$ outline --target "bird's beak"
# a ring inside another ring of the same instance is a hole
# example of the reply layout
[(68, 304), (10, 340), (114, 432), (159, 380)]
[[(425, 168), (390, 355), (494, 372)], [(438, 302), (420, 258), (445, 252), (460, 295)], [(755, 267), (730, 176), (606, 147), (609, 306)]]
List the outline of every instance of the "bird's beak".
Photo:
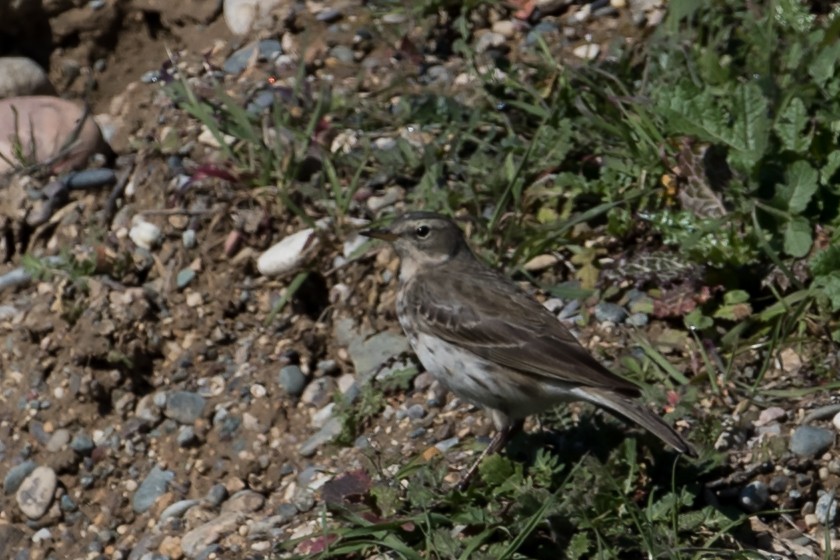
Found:
[(395, 241), (399, 236), (386, 229), (367, 229), (369, 230), (364, 230), (358, 233), (364, 236), (372, 238), (379, 239), (386, 241), (391, 242)]

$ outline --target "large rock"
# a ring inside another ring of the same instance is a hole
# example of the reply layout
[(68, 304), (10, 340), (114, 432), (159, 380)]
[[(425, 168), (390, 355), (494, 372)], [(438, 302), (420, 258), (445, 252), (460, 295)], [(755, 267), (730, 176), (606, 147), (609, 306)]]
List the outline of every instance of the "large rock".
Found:
[(99, 128), (90, 115), (86, 115), (84, 109), (71, 101), (49, 96), (26, 96), (0, 100), (0, 173), (34, 164), (48, 164), (53, 172), (57, 173), (83, 167), (93, 154), (109, 151)]
[(43, 68), (34, 61), (25, 57), (0, 57), (0, 99), (19, 96), (42, 95), (55, 95), (55, 90)]

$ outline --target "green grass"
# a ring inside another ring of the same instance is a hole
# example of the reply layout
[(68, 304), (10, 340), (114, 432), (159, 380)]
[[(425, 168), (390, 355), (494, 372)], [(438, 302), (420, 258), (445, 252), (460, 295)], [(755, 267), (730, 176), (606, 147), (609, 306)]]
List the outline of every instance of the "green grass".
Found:
[[(467, 89), (425, 88), (398, 68), (382, 91), (333, 97), (329, 89), (287, 91), (267, 114), (248, 113), (245, 101), (221, 93), (200, 99), (183, 79), (169, 87), (174, 101), (214, 133), (240, 187), (261, 195), (271, 185), (282, 216), (308, 225), (327, 217), (338, 239), (352, 230), (347, 218), (372, 217), (356, 194), (379, 185), (405, 185), (408, 206), (470, 217), (471, 241), (484, 258), (518, 276), (530, 278), (548, 293), (571, 299), (621, 301), (633, 286), (645, 292), (647, 311), (680, 335), (680, 352), (668, 356), (642, 334), (632, 343), (639, 351), (621, 361), (625, 374), (655, 388), (650, 397), (662, 403), (666, 389), (681, 395), (674, 416), (692, 415), (702, 398), (721, 409), (695, 421), (691, 438), (709, 448), (721, 430), (717, 417), (732, 396), (770, 403), (837, 386), (823, 358), (840, 336), (836, 314), (840, 308), (840, 148), (840, 16), (814, 13), (798, 0), (773, 0), (745, 5), (737, 0), (670, 0), (668, 16), (651, 36), (603, 61), (579, 66), (560, 62), (552, 46), (540, 40), (501, 78), (488, 71), (488, 59), (472, 51), (470, 9), (485, 9), (489, 2), (476, 2), (448, 22), (457, 38), (453, 47), (476, 82)], [(651, 451), (641, 439), (612, 435), (589, 452), (544, 451), (520, 461), (494, 456), (482, 468), (482, 483), (465, 493), (452, 492), (442, 481), (446, 468), (442, 462), (409, 461), (397, 477), (383, 474), (374, 459), (365, 473), (345, 473), (358, 492), (336, 498), (324, 508), (322, 532), (303, 543), (313, 558), (354, 558), (383, 552), (399, 558), (557, 558), (721, 558), (752, 558), (744, 513), (705, 505), (699, 482), (725, 470), (726, 457), (711, 452), (694, 464)], [(780, 351), (788, 346), (812, 357), (806, 372), (765, 389), (764, 381)], [(382, 400), (367, 392), (360, 403), (342, 403), (349, 441), (382, 410)], [(570, 278), (557, 271), (532, 277), (521, 269), (528, 260), (545, 252), (560, 252), (575, 268)], [(416, 19), (453, 5), (429, 0), (410, 12)], [(352, 139), (348, 150), (329, 150), (336, 133)], [(376, 10), (409, 9), (399, 2), (376, 2)], [(556, 428), (569, 419), (549, 415)], [(388, 150), (376, 141), (391, 138)]]

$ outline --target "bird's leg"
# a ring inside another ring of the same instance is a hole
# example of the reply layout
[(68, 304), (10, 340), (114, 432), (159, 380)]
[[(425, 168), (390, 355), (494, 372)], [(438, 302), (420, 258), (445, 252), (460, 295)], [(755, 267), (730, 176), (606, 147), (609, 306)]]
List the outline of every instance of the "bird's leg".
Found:
[(499, 428), (488, 446), (479, 456), (467, 471), (457, 486), (458, 490), (463, 491), (468, 487), (472, 479), (475, 475), (481, 462), (489, 455), (495, 454), (503, 449), (510, 440), (522, 430), (524, 424), (524, 420), (516, 420), (511, 423), (507, 423), (503, 427)]

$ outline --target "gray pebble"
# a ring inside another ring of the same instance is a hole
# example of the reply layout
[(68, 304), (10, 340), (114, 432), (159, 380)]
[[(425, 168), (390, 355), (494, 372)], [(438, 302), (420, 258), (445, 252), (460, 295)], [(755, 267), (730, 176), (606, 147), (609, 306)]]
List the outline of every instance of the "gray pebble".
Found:
[(647, 325), (649, 321), (648, 315), (644, 313), (633, 313), (627, 318), (626, 323), (632, 326), (639, 327), (643, 327)]
[(422, 405), (418, 404), (412, 404), (406, 411), (406, 416), (413, 420), (418, 420), (423, 418), (426, 414), (426, 410)]
[(198, 439), (195, 432), (194, 427), (187, 425), (180, 427), (177, 437), (177, 442), (179, 446), (183, 448), (192, 446), (198, 443)]
[(453, 447), (457, 445), (460, 441), (458, 437), (452, 437), (441, 441), (435, 444), (435, 448), (442, 453), (444, 453)]
[(171, 471), (167, 471), (160, 469), (156, 464), (137, 489), (132, 499), (132, 506), (135, 513), (142, 513), (148, 510), (160, 496), (166, 492), (169, 484), (175, 477), (175, 473)]
[(332, 378), (328, 377), (314, 379), (311, 383), (309, 383), (300, 395), (300, 401), (304, 404), (311, 405), (319, 408), (327, 404), (331, 399), (333, 393), (335, 382)]
[(165, 416), (183, 424), (193, 424), (203, 413), (206, 402), (203, 396), (196, 393), (185, 391), (175, 391), (168, 395), (164, 412)]
[(195, 499), (190, 499), (186, 500), (181, 500), (174, 503), (164, 509), (160, 515), (160, 520), (163, 521), (169, 518), (180, 518), (190, 509), (195, 506), (200, 504), (200, 501)]
[(184, 288), (188, 285), (194, 280), (196, 276), (196, 272), (191, 268), (187, 267), (178, 271), (176, 278), (176, 285), (179, 290)]
[(412, 439), (416, 439), (421, 437), (426, 434), (426, 429), (422, 427), (419, 427), (409, 432), (408, 437)]
[(398, 12), (393, 12), (386, 14), (382, 17), (381, 22), (388, 24), (399, 24), (405, 22), (406, 18), (405, 14)]
[(483, 34), (482, 34), (476, 42), (475, 48), (476, 52), (481, 53), (486, 51), (491, 48), (499, 47), (505, 44), (506, 38), (502, 34), (494, 32), (488, 32)]
[(775, 494), (779, 494), (783, 492), (787, 489), (788, 483), (788, 477), (781, 475), (777, 475), (772, 478), (769, 483), (768, 487), (771, 492)]
[(262, 40), (260, 41), (251, 43), (233, 53), (223, 64), (223, 69), (225, 73), (232, 74), (238, 74), (246, 69), (253, 55), (255, 50), (258, 50), (258, 58), (264, 60), (276, 57), (283, 52), (280, 42), (276, 40)]
[(30, 519), (36, 520), (41, 518), (49, 508), (52, 503), (57, 485), (57, 477), (53, 469), (45, 466), (38, 466), (22, 482), (16, 493), (16, 500), (21, 511)]
[(337, 45), (330, 50), (330, 55), (338, 60), (343, 63), (348, 64), (352, 63), (354, 60), (354, 54), (353, 50), (346, 46), (342, 45)]
[(813, 457), (827, 450), (834, 442), (834, 433), (827, 429), (811, 426), (799, 426), (793, 433), (790, 438), (789, 447), (790, 451), (801, 457)]
[(17, 491), (23, 481), (38, 465), (32, 460), (28, 460), (9, 469), (9, 470), (4, 478), (3, 488), (6, 495), (12, 494)]
[(371, 447), (370, 441), (367, 437), (362, 435), (356, 438), (354, 442), (354, 447), (358, 449), (367, 449)]
[(769, 490), (766, 484), (760, 481), (753, 481), (744, 487), (739, 494), (739, 502), (742, 508), (746, 511), (752, 513), (759, 511), (764, 507), (769, 499)]
[(326, 359), (318, 362), (316, 366), (317, 371), (325, 375), (333, 374), (338, 372), (339, 368), (336, 360)]
[(66, 186), (71, 189), (83, 189), (94, 188), (115, 183), (116, 181), (116, 175), (113, 170), (105, 168), (97, 168), (74, 172), (65, 179)]
[(60, 428), (53, 433), (45, 446), (47, 451), (53, 453), (57, 452), (64, 448), (70, 441), (70, 433), (68, 429)]
[(316, 20), (327, 23), (333, 23), (339, 20), (343, 17), (342, 13), (338, 9), (330, 8), (326, 8), (320, 11), (316, 16)]
[(315, 454), (320, 447), (331, 441), (341, 433), (343, 426), (341, 420), (337, 418), (331, 418), (320, 430), (300, 446), (299, 453), (304, 457), (310, 457)]
[(77, 453), (84, 456), (90, 455), (95, 448), (95, 444), (92, 438), (83, 432), (80, 432), (75, 435), (70, 443), (70, 447)]
[(823, 525), (829, 527), (833, 525), (837, 515), (837, 500), (833, 491), (822, 493), (817, 501), (814, 512), (819, 522)]
[(280, 370), (278, 382), (283, 390), (290, 395), (295, 396), (300, 396), (306, 387), (306, 377), (298, 365), (286, 365)]
[(59, 506), (62, 511), (69, 512), (77, 511), (78, 507), (76, 503), (75, 503), (69, 495), (65, 494), (60, 497)]
[(212, 507), (218, 507), (227, 499), (228, 495), (226, 487), (224, 485), (217, 483), (212, 486), (205, 497), (205, 500), (208, 505)]
[(595, 306), (594, 311), (594, 315), (597, 321), (602, 322), (609, 322), (619, 324), (623, 322), (627, 318), (628, 314), (624, 308), (616, 304), (608, 302), (602, 302)]
[(265, 502), (265, 497), (259, 493), (249, 489), (245, 489), (235, 493), (226, 501), (221, 505), (221, 513), (252, 513), (262, 508)]
[(196, 231), (193, 229), (186, 229), (182, 234), (182, 240), (183, 246), (187, 249), (192, 249), (196, 246), (197, 242), (196, 237)]

